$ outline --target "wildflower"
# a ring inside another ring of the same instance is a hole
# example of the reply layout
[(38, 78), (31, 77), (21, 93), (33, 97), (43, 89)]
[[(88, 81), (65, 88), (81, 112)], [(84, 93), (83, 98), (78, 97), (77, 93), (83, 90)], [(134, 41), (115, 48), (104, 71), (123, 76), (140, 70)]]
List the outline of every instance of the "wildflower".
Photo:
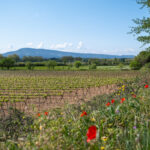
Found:
[(136, 129), (136, 126), (134, 126), (133, 129)]
[(104, 136), (100, 138), (102, 139), (101, 140), (105, 142), (106, 142), (108, 138)]
[(48, 114), (48, 112), (45, 112), (46, 117)]
[(106, 105), (106, 106), (110, 106), (110, 105), (109, 101)]
[(94, 126), (90, 126), (88, 130), (86, 136), (87, 134), (87, 142), (91, 142), (89, 141), (96, 138), (96, 134), (97, 130), (96, 126), (92, 125)]
[(115, 101), (113, 98), (111, 101), (112, 105)]
[(125, 98), (122, 98), (120, 103), (123, 103), (125, 100)]
[(42, 115), (39, 113), (36, 115), (39, 117)]
[(81, 117), (82, 117), (88, 114), (84, 111), (83, 112), (80, 116)]
[(143, 86), (146, 88), (147, 88), (150, 86), (148, 85)]
[(117, 108), (116, 113), (119, 113), (119, 110)]
[(131, 97), (136, 98), (136, 95), (134, 94), (131, 95), (133, 96)]
[(39, 129), (42, 130), (44, 128), (40, 125)]
[(101, 145), (101, 150), (104, 150), (106, 148), (102, 146)]
[(94, 117), (90, 119), (92, 120), (91, 121), (95, 122), (96, 121)]

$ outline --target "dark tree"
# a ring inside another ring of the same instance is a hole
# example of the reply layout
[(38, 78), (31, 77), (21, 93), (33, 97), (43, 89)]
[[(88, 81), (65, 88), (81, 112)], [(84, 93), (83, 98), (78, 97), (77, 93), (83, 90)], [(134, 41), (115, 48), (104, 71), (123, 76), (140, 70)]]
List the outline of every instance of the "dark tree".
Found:
[(0, 65), (2, 68), (6, 67), (9, 71), (10, 67), (13, 67), (15, 63), (15, 61), (11, 58), (3, 58), (2, 60), (1, 58)]

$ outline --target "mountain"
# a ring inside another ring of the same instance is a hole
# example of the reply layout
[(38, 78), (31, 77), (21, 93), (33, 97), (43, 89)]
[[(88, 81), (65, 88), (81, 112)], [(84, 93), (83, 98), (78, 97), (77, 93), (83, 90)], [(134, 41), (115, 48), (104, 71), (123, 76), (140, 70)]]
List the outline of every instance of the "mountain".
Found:
[(66, 52), (55, 50), (40, 49), (28, 48), (21, 48), (21, 49), (14, 51), (8, 52), (3, 54), (3, 56), (9, 56), (7, 55), (17, 54), (21, 59), (24, 56), (40, 56), (44, 58), (59, 58), (65, 56), (79, 57), (84, 58), (104, 58), (108, 59), (115, 58), (132, 58), (135, 56), (133, 55), (114, 55), (100, 54), (84, 53), (80, 53)]

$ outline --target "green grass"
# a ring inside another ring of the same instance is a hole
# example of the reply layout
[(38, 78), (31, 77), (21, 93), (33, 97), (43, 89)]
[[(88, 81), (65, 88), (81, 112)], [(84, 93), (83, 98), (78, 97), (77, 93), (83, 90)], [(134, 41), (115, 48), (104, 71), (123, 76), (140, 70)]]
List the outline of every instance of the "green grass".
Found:
[[(69, 69), (68, 66), (56, 66), (54, 70), (58, 71), (59, 70), (63, 71), (64, 70), (76, 70), (74, 71), (79, 70), (89, 70), (89, 66), (82, 66), (79, 68), (75, 68), (74, 66)], [(105, 71), (103, 70), (111, 71), (109, 70), (114, 71), (112, 70), (116, 71), (119, 71), (120, 70), (119, 66), (97, 66), (97, 69), (95, 70), (100, 70)], [(34, 67), (34, 70), (47, 70), (49, 69), (45, 66), (38, 66)], [(27, 70), (27, 67), (12, 67), (11, 70)], [(127, 65), (123, 67), (123, 70), (130, 70), (130, 67)]]
[[(150, 116), (150, 101), (149, 97), (150, 93), (150, 88), (144, 88), (144, 85), (150, 82), (146, 75), (144, 78), (137, 78), (133, 81), (124, 81), (124, 83), (119, 85), (119, 89), (114, 93), (110, 95), (104, 95), (95, 97), (93, 100), (81, 105), (67, 105), (65, 108), (49, 110), (47, 116), (42, 112), (39, 117), (37, 114), (38, 112), (35, 111), (34, 121), (32, 125), (27, 126), (34, 130), (32, 132), (28, 132), (25, 137), (24, 131), (22, 135), (20, 131), (21, 126), (16, 131), (20, 132), (18, 141), (12, 138), (0, 144), (0, 149), (12, 149), (19, 150), (24, 149), (28, 150), (33, 149), (37, 150), (39, 149), (44, 150), (63, 149), (68, 150), (72, 149), (76, 150), (99, 150), (103, 148), (106, 150), (150, 150), (150, 124), (149, 120)], [(92, 125), (96, 126), (97, 130), (97, 138), (92, 140), (87, 144), (87, 135), (88, 128)], [(105, 105), (113, 99), (115, 99), (115, 102), (109, 106)], [(87, 115), (82, 117), (80, 116), (83, 111), (87, 111)], [(124, 102), (120, 103), (122, 98), (126, 98)], [(135, 93), (136, 98), (131, 96)], [(26, 115), (22, 117), (26, 119)], [(3, 136), (7, 133), (3, 132)]]

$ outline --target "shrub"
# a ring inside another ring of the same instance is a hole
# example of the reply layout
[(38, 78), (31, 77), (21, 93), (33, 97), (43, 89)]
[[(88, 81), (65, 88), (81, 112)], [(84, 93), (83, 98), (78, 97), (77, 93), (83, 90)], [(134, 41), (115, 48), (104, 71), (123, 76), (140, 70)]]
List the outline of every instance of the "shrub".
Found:
[(78, 68), (82, 65), (80, 61), (75, 61), (74, 65), (77, 69)]
[(26, 62), (26, 66), (28, 69), (29, 70), (33, 70), (34, 68), (34, 64), (31, 62)]
[(97, 68), (96, 64), (91, 64), (90, 66), (89, 64), (89, 69), (96, 69)]
[(139, 70), (142, 66), (138, 61), (134, 60), (130, 63), (130, 66), (133, 71), (134, 70)]

